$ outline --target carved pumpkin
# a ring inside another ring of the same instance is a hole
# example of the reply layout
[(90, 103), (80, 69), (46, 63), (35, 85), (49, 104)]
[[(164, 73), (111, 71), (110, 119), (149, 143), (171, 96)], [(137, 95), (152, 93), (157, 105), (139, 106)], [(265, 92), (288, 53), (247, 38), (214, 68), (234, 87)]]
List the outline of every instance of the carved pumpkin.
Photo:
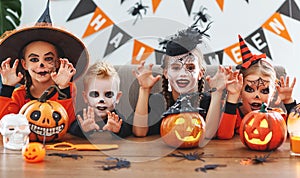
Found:
[(160, 133), (163, 140), (167, 145), (178, 148), (189, 148), (198, 147), (199, 143), (204, 139), (205, 133), (205, 123), (203, 117), (199, 113), (199, 109), (192, 107), (191, 102), (192, 97), (194, 96), (198, 97), (199, 95), (195, 93), (186, 94), (180, 95), (175, 104), (168, 109), (163, 115), (162, 121), (160, 129)]
[(293, 108), (292, 108), (288, 117), (287, 122), (288, 132), (291, 133), (293, 131), (300, 131), (300, 104), (297, 105)]
[(202, 116), (198, 113), (186, 112), (187, 113), (172, 114), (167, 116), (163, 119), (161, 124), (160, 131), (163, 141), (168, 145), (173, 147), (184, 148), (189, 148), (198, 147), (200, 140), (201, 142), (204, 138), (205, 128), (205, 123)]
[(279, 112), (271, 110), (266, 111), (266, 105), (262, 105), (260, 110), (253, 111), (247, 114), (243, 119), (241, 123), (240, 130), (240, 138), (243, 144), (250, 149), (254, 150), (265, 151), (275, 150), (276, 149), (283, 144), (286, 139), (287, 135), (287, 131), (286, 124), (283, 117)]
[(43, 161), (45, 157), (46, 153), (45, 149), (43, 144), (37, 142), (33, 142), (26, 145), (22, 148), (22, 152), (23, 158), (26, 162), (35, 163)]
[(44, 138), (46, 142), (51, 142), (59, 140), (66, 134), (68, 127), (68, 123), (69, 119), (66, 111), (62, 105), (55, 101), (46, 100), (46, 96), (48, 95), (49, 89), (44, 92), (44, 94), (37, 100), (33, 100), (25, 104), (21, 109), (19, 113), (24, 114), (29, 122), (31, 132), (29, 136), (30, 141), (44, 142)]

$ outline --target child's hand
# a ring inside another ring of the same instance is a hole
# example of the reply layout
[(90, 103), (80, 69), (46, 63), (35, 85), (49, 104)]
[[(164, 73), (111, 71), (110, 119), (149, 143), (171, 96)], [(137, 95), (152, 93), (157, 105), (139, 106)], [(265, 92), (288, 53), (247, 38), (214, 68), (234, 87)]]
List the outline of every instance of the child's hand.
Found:
[(145, 61), (144, 61), (138, 66), (137, 70), (134, 70), (132, 71), (134, 76), (136, 77), (139, 83), (141, 88), (147, 89), (151, 89), (154, 85), (160, 78), (161, 76), (159, 75), (155, 77), (152, 74), (152, 70), (153, 64), (150, 64), (148, 69), (143, 65), (145, 65)]
[(107, 110), (108, 119), (107, 123), (103, 128), (103, 130), (107, 130), (111, 131), (115, 133), (119, 133), (122, 123), (122, 119), (119, 120), (119, 116), (113, 112), (112, 113), (108, 111)]
[(96, 124), (95, 120), (95, 116), (94, 109), (92, 107), (88, 106), (88, 111), (86, 111), (85, 107), (83, 110), (83, 118), (79, 115), (77, 115), (77, 117), (79, 121), (83, 132), (87, 132), (95, 130), (99, 130), (100, 129), (98, 125)]
[(72, 77), (75, 75), (76, 71), (76, 70), (72, 64), (68, 60), (68, 59), (63, 58), (65, 59), (60, 59), (60, 66), (57, 74), (55, 71), (51, 73), (51, 76), (53, 80), (58, 86), (61, 89), (67, 88), (69, 86), (69, 82), (70, 82)]
[(16, 59), (11, 69), (10, 64), (11, 58), (7, 58), (6, 60), (1, 63), (0, 74), (1, 74), (2, 84), (4, 84), (10, 86), (14, 86), (20, 82), (23, 77), (23, 76), (20, 71), (17, 76), (16, 73), (16, 72), (19, 61), (20, 60)]
[(223, 67), (224, 66), (219, 66), (217, 73), (211, 78), (211, 76), (207, 76), (206, 79), (211, 89), (212, 88), (216, 88), (218, 90), (216, 91), (222, 92), (224, 88), (225, 89), (229, 76), (230, 70), (231, 72), (231, 67), (227, 68)]
[(294, 99), (292, 97), (293, 88), (294, 88), (296, 82), (296, 78), (294, 78), (292, 83), (290, 86), (289, 76), (286, 77), (286, 81), (284, 81), (284, 77), (282, 75), (280, 78), (280, 84), (276, 84), (276, 88), (278, 92), (278, 97), (275, 103), (276, 105), (280, 104), (281, 100), (284, 104), (288, 104), (294, 102)]

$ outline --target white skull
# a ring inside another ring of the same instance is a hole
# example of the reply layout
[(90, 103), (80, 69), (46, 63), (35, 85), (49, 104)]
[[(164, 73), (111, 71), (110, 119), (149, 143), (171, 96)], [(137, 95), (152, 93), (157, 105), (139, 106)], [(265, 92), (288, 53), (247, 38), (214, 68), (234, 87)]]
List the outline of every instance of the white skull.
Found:
[(0, 121), (0, 131), (3, 136), (3, 144), (5, 148), (15, 150), (21, 150), (23, 146), (29, 143), (29, 139), (28, 135), (30, 134), (29, 124), (27, 119), (24, 115), (20, 114), (6, 114)]

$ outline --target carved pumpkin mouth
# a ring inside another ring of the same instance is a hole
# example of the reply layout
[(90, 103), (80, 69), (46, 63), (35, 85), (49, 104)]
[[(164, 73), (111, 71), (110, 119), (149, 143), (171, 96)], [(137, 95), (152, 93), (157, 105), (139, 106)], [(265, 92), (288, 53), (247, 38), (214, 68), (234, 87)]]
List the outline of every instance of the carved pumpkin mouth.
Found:
[(48, 137), (61, 133), (64, 129), (65, 128), (65, 124), (62, 124), (62, 125), (50, 128), (41, 127), (31, 123), (29, 123), (29, 125), (31, 132), (32, 132), (38, 135), (44, 136), (44, 135)]
[(36, 156), (30, 157), (26, 156), (24, 157), (28, 160), (34, 160), (38, 157)]
[(249, 143), (254, 144), (260, 145), (264, 145), (268, 143), (269, 143), (272, 138), (272, 132), (269, 132), (266, 136), (264, 140), (262, 140), (258, 138), (254, 138), (250, 139), (246, 131), (244, 133), (245, 138)]
[(181, 137), (181, 135), (176, 131), (178, 130), (175, 130), (175, 134), (178, 140), (185, 142), (189, 142), (198, 141), (199, 140), (202, 133), (202, 131), (198, 132), (198, 133), (195, 138), (193, 135), (185, 136), (186, 137)]

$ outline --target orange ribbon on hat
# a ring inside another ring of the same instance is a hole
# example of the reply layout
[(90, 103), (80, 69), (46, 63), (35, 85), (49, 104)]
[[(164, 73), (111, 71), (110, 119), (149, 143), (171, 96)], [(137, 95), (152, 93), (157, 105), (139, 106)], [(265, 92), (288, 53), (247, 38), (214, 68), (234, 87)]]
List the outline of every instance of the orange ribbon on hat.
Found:
[(254, 55), (246, 62), (241, 65), (243, 68), (248, 69), (253, 62), (256, 61), (257, 61), (263, 58), (266, 58), (266, 54), (263, 54), (259, 55)]

